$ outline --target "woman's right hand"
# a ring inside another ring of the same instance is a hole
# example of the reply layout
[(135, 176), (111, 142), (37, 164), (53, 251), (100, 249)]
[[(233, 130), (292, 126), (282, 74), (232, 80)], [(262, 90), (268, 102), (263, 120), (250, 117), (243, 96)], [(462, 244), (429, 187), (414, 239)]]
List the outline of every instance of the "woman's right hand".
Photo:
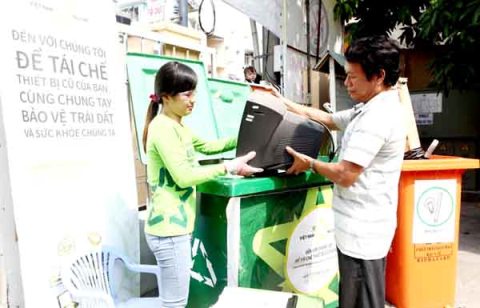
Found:
[(226, 161), (224, 163), (225, 168), (228, 173), (236, 175), (249, 176), (255, 173), (263, 172), (263, 168), (259, 168), (253, 167), (247, 164), (247, 162), (254, 158), (256, 154), (253, 150), (247, 154), (243, 156), (238, 157), (232, 160)]

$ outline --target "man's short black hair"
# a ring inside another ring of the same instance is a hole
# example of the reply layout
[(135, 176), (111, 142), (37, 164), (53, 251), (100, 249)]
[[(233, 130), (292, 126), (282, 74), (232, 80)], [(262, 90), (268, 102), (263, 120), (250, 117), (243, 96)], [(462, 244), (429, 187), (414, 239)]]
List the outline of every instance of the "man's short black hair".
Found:
[(345, 53), (345, 57), (348, 62), (360, 64), (366, 75), (367, 80), (371, 80), (372, 76), (379, 75), (382, 68), (385, 72), (384, 85), (389, 86), (395, 85), (399, 77), (400, 48), (397, 42), (385, 36), (371, 36), (357, 39), (348, 47)]

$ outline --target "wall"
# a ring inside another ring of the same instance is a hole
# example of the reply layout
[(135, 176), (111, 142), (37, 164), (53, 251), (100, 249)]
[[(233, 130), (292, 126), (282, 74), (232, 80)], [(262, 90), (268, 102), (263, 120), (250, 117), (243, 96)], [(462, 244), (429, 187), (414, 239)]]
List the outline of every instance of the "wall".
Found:
[[(467, 92), (451, 91), (448, 97), (443, 96), (442, 109), (440, 113), (433, 113), (433, 121), (431, 125), (417, 125), (418, 132), (424, 149), (426, 149), (433, 139), (438, 139), (440, 143), (434, 154), (451, 155), (465, 157), (478, 158), (480, 155), (479, 149), (480, 145), (480, 123), (479, 119), (480, 109), (480, 90), (472, 90)], [(403, 52), (404, 74), (408, 79), (408, 86), (410, 93), (421, 93), (425, 91), (436, 93), (435, 89), (429, 88), (431, 77), (428, 67), (429, 61), (434, 57), (436, 53), (441, 51), (407, 50)], [(466, 172), (463, 179), (463, 190), (478, 190), (480, 185), (480, 171), (471, 170)]]
[[(307, 68), (306, 51), (307, 47), (306, 28), (306, 16), (305, 12), (304, 1), (295, 1), (287, 0), (287, 44), (293, 48), (288, 48), (286, 57), (287, 66), (286, 70), (284, 95), (293, 100), (299, 102), (306, 102), (303, 83), (303, 74)], [(338, 53), (340, 52), (343, 41), (340, 22), (335, 20), (333, 16), (333, 9), (335, 2), (332, 0), (322, 1), (322, 18), (320, 21), (320, 39), (318, 40), (316, 29), (317, 29), (319, 2), (318, 0), (312, 0), (310, 3), (310, 42), (311, 48), (310, 53), (314, 56), (316, 52), (316, 45), (317, 39), (320, 43), (319, 54), (327, 48)], [(244, 0), (223, 0), (261, 24), (279, 38), (282, 38), (282, 26), (283, 20), (281, 16), (282, 10), (282, 0), (268, 1)], [(273, 48), (270, 48), (269, 52), (273, 52)]]

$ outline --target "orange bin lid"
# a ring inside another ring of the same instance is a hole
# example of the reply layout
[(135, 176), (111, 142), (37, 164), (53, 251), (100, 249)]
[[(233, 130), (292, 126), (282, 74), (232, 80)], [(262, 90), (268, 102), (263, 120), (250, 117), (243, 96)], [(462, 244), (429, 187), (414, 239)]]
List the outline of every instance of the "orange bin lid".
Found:
[(478, 159), (467, 158), (451, 156), (436, 155), (432, 155), (431, 159), (411, 160), (404, 160), (402, 167), (402, 172), (407, 171), (419, 171), (452, 170), (475, 169), (480, 168), (480, 160)]

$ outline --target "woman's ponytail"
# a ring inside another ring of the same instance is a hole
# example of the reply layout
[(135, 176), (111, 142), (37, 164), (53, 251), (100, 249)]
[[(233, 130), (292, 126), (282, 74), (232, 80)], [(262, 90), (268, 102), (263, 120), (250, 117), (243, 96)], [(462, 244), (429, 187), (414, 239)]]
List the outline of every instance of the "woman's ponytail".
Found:
[(144, 151), (146, 152), (147, 142), (148, 131), (149, 125), (150, 123), (157, 114), (159, 109), (159, 104), (161, 104), (161, 100), (157, 95), (153, 94), (151, 95), (150, 96), (150, 103), (147, 110), (145, 124), (143, 132), (143, 136), (142, 140), (143, 146)]

